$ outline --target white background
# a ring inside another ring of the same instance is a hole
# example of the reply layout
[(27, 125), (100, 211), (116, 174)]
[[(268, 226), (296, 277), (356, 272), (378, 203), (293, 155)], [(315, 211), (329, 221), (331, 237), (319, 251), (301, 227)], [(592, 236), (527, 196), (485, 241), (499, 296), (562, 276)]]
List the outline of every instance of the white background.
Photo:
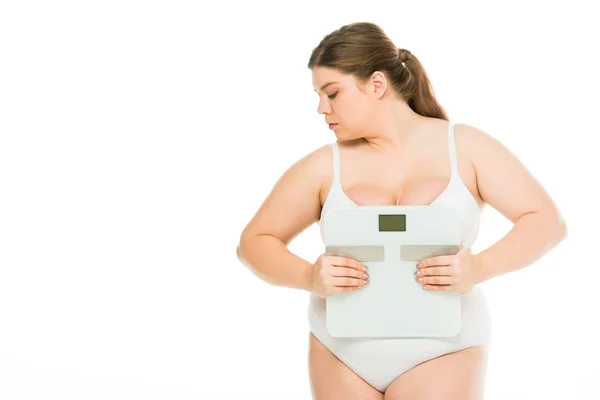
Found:
[[(527, 268), (483, 282), (493, 319), (493, 343), (486, 382), (488, 399), (600, 399), (597, 379), (599, 350), (598, 307), (597, 205), (598, 137), (598, 25), (589, 2), (494, 2), (389, 2), (347, 3), (232, 2), (212, 5), (196, 1), (55, 2), (5, 1), (0, 6), (0, 399), (309, 399), (307, 292), (269, 285), (255, 276), (235, 257), (240, 234), (283, 172), (307, 153), (336, 139), (317, 110), (308, 62), (311, 51), (326, 34), (350, 22), (367, 21), (380, 25), (398, 47), (409, 49), (425, 66), (437, 97), (453, 122), (470, 124), (494, 136), (518, 156), (556, 202), (568, 225), (569, 238)], [(472, 250), (475, 254), (494, 244), (512, 227), (508, 220), (487, 205), (482, 216), (480, 232)], [(290, 243), (289, 250), (311, 262), (324, 250), (316, 223)]]

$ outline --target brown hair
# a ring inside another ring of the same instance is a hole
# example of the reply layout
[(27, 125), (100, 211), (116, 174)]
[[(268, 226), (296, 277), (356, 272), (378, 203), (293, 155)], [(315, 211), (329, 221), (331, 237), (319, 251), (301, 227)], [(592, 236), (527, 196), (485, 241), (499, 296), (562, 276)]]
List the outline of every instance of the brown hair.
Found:
[(309, 70), (315, 67), (326, 67), (335, 69), (344, 74), (351, 74), (361, 85), (366, 84), (375, 71), (381, 71), (386, 77), (392, 89), (404, 99), (413, 111), (423, 116), (449, 120), (444, 109), (438, 104), (428, 77), (421, 63), (410, 51), (398, 48), (378, 25), (367, 22), (358, 22), (345, 25), (325, 36), (312, 52), (308, 65)]

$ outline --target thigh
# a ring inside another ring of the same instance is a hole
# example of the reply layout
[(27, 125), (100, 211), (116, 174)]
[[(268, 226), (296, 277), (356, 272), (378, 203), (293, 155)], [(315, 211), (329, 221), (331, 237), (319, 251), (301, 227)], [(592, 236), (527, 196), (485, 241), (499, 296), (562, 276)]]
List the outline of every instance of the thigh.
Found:
[(394, 380), (385, 393), (385, 400), (431, 400), (435, 399), (454, 400), (480, 400), (484, 398), (484, 387), (488, 356), (488, 348), (481, 346), (474, 346), (452, 353), (446, 354), (424, 362), (412, 368)]
[(383, 400), (383, 394), (371, 386), (342, 362), (334, 355), (310, 332), (309, 337), (309, 376), (313, 400)]

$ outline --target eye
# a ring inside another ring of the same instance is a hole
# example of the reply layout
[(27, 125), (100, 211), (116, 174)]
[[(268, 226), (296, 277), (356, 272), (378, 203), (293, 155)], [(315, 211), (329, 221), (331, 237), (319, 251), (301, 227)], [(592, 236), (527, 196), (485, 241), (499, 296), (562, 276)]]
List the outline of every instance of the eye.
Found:
[(333, 94), (327, 97), (331, 98), (329, 99), (334, 99), (338, 93), (339, 92), (337, 92)]

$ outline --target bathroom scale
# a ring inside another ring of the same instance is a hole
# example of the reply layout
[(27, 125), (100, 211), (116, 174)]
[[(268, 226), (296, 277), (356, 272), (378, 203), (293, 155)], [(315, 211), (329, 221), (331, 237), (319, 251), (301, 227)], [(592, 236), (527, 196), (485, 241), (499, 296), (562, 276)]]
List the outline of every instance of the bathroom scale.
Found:
[(337, 293), (326, 297), (326, 315), (327, 329), (333, 337), (449, 337), (457, 335), (461, 329), (461, 292), (427, 291), (415, 278), (416, 264), (424, 259), (442, 255), (455, 255), (460, 249), (460, 220), (456, 208), (448, 205), (416, 206), (381, 206), (343, 207), (330, 210), (325, 216), (324, 229), (325, 255), (340, 256), (356, 260), (367, 266), (370, 283), (354, 291)]

